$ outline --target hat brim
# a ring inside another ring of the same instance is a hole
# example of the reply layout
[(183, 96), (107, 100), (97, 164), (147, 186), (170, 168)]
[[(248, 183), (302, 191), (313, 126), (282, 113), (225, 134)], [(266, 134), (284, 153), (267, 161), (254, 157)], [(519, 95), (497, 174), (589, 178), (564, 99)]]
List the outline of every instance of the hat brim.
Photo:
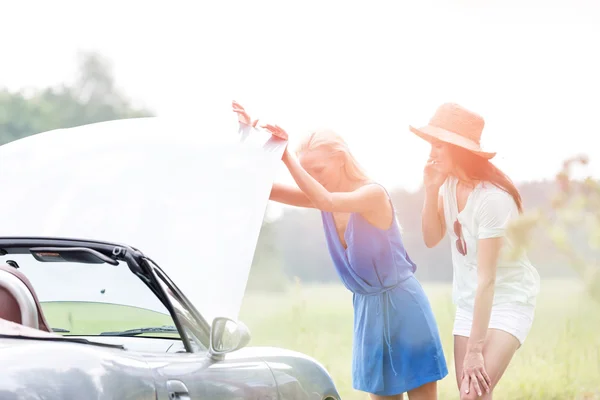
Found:
[(409, 129), (418, 136), (431, 143), (436, 140), (444, 142), (458, 146), (470, 151), (481, 157), (488, 159), (492, 158), (497, 154), (494, 152), (487, 152), (482, 150), (479, 144), (458, 134), (435, 126), (428, 125), (420, 128), (416, 128), (409, 125)]

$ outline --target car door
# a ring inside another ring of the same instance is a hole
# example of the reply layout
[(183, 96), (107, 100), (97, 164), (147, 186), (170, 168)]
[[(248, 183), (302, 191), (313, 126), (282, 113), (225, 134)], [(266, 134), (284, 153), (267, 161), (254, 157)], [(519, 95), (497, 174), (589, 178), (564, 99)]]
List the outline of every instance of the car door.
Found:
[(209, 354), (209, 332), (204, 321), (197, 321), (193, 311), (186, 307), (186, 299), (164, 273), (159, 268), (153, 268), (160, 285), (166, 294), (175, 312), (183, 336), (190, 342), (190, 352), (183, 345), (170, 349), (169, 353), (163, 356), (153, 357), (149, 362), (155, 376), (158, 399), (183, 400), (218, 399), (228, 400), (251, 399), (277, 400), (277, 387), (272, 373), (267, 365), (258, 357), (249, 357), (239, 356), (235, 352), (216, 359)]

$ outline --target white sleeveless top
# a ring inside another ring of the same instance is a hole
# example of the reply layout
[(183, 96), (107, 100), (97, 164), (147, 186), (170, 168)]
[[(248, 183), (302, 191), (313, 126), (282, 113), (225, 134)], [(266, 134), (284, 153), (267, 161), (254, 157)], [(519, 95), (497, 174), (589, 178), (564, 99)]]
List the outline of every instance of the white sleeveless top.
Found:
[[(540, 276), (523, 251), (516, 259), (508, 258), (514, 248), (510, 240), (506, 235), (506, 230), (510, 222), (519, 216), (517, 205), (510, 194), (488, 182), (480, 182), (469, 196), (463, 210), (459, 214), (456, 199), (456, 188), (458, 181), (455, 177), (449, 177), (439, 190), (443, 198), (444, 213), (447, 232), (451, 240), (451, 249), (453, 265), (453, 301), (459, 307), (472, 312), (477, 286), (477, 258), (478, 240), (497, 237), (505, 237), (505, 242), (497, 264), (494, 300), (493, 305), (510, 303), (535, 305), (536, 297), (539, 292)], [(454, 231), (454, 222), (458, 219), (462, 227), (462, 232), (467, 248), (467, 254), (464, 256), (458, 252), (456, 244), (457, 236)]]

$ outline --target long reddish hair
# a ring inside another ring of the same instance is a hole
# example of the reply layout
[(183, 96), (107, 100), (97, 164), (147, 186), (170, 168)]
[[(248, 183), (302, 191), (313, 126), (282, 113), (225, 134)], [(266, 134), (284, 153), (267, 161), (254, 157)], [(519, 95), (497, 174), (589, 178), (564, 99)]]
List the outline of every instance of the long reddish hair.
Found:
[(476, 181), (480, 181), (489, 182), (511, 195), (516, 203), (519, 213), (522, 213), (522, 200), (519, 191), (509, 177), (487, 159), (479, 156), (472, 152), (461, 147), (447, 143), (450, 156), (454, 165), (460, 168), (469, 179)]

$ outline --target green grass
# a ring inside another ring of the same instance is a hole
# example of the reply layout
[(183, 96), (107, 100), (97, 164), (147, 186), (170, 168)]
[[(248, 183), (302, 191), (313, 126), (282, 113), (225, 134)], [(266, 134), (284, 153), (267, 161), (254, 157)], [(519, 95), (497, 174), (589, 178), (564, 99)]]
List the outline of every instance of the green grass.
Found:
[[(523, 348), (518, 351), (495, 392), (495, 399), (600, 400), (600, 304), (594, 301), (584, 292), (583, 285), (577, 281), (554, 282), (544, 281), (542, 285), (534, 326)], [(352, 314), (351, 293), (339, 285), (319, 286), (306, 286), (298, 284), (281, 294), (247, 293), (239, 318), (250, 327), (252, 335), (251, 345), (277, 346), (299, 351), (318, 359), (331, 373), (343, 399), (367, 399), (366, 394), (352, 390), (351, 384)], [(145, 310), (115, 305), (83, 303), (47, 303), (43, 305), (45, 315), (52, 326), (71, 330), (71, 334), (83, 335), (96, 334), (103, 331), (116, 331), (145, 326), (172, 325), (171, 317)], [(451, 330), (454, 316), (450, 286), (425, 284), (424, 287), (432, 304), (441, 335), (450, 374), (439, 385), (439, 399), (449, 400), (458, 399), (455, 381)]]
[[(535, 321), (526, 343), (516, 354), (495, 392), (494, 399), (526, 399), (559, 400), (578, 399), (600, 399), (600, 305), (585, 294), (582, 284), (574, 281), (554, 282), (543, 281)], [(351, 384), (352, 310), (351, 294), (340, 286), (304, 286), (297, 284), (284, 294), (267, 294), (247, 293), (239, 318), (248, 325), (252, 333), (251, 345), (279, 346), (299, 351), (318, 359), (331, 373), (343, 399), (367, 399), (366, 394), (352, 390)], [(452, 326), (455, 307), (451, 304), (451, 287), (447, 285), (425, 285), (424, 285), (433, 307), (441, 334), (449, 370), (449, 375), (439, 383), (439, 399), (458, 399), (454, 373)]]
[[(144, 309), (114, 304), (75, 302), (48, 302), (42, 304), (44, 315), (52, 328), (60, 328), (70, 330), (63, 335), (97, 335), (103, 332), (116, 331), (122, 331), (135, 328), (174, 325), (171, 317), (160, 313)], [(176, 334), (163, 334), (153, 333), (145, 336), (168, 337), (180, 337)]]

